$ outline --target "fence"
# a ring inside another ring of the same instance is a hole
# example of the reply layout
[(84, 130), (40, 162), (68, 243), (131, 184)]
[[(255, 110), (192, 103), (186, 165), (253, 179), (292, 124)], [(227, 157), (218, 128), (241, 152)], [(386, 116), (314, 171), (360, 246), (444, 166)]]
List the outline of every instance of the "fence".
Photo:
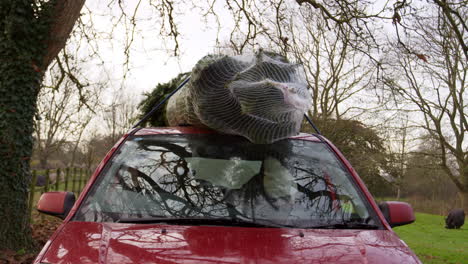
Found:
[(77, 197), (78, 197), (92, 173), (92, 171), (81, 168), (66, 168), (62, 169), (58, 168), (59, 169), (33, 170), (32, 172), (32, 176), (29, 193), (29, 202), (28, 207), (30, 219), (32, 214), (33, 209), (35, 209), (39, 198), (42, 193), (50, 191), (67, 191), (74, 192)]

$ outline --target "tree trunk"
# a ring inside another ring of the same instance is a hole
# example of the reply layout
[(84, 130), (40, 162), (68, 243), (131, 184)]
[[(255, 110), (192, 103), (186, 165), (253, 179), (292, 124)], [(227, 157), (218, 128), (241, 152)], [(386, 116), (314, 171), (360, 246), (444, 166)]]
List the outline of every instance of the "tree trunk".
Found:
[[(30, 169), (29, 165), (33, 144), (33, 120), (35, 113), (36, 103), (42, 75), (33, 65), (40, 58), (38, 50), (34, 43), (40, 43), (41, 38), (33, 33), (40, 30), (39, 25), (31, 25), (35, 20), (33, 16), (34, 12), (33, 8), (22, 1), (11, 1), (11, 3), (0, 6), (0, 97), (0, 215), (1, 223), (0, 228), (0, 248), (20, 249), (31, 245), (31, 240), (27, 207), (28, 188), (30, 180)], [(21, 23), (22, 27), (14, 24)]]
[(466, 160), (467, 161), (465, 158), (465, 163), (460, 165), (463, 167), (460, 170), (460, 174), (462, 175), (461, 180), (463, 184), (464, 189), (460, 191), (461, 197), (462, 198), (461, 203), (462, 208), (464, 208), (465, 212), (465, 214), (468, 214), (468, 164), (466, 164)]
[[(0, 247), (17, 248), (28, 246), (30, 234), (27, 207), (28, 188), (30, 179), (29, 166), (33, 143), (33, 120), (38, 92), (40, 85), (40, 77), (38, 73), (33, 71), (29, 61), (20, 60), (10, 64), (0, 64), (0, 93), (2, 97), (0, 104), (0, 112), (2, 116), (0, 120), (0, 154), (1, 158), (0, 167), (0, 218), (3, 222), (0, 226)], [(0, 54), (4, 54), (5, 50), (1, 49)], [(4, 74), (7, 70), (11, 74)], [(14, 89), (15, 93), (8, 92)], [(28, 75), (32, 77), (23, 78)], [(19, 62), (25, 63), (22, 66)]]
[[(30, 178), (30, 169), (29, 165), (33, 143), (32, 132), (33, 134), (33, 121), (39, 84), (38, 80), (22, 80), (18, 78), (11, 80), (11, 75), (6, 75), (0, 74), (0, 94), (2, 94), (2, 98), (0, 102), (0, 112), (3, 116), (0, 120), (0, 142), (1, 146), (0, 151), (1, 160), (0, 165), (0, 218), (3, 222), (0, 226), (0, 247), (16, 249), (26, 247), (30, 245), (30, 239), (29, 220), (27, 216), (27, 202)], [(20, 76), (27, 73), (31, 76), (38, 76), (28, 67), (23, 66), (23, 70), (18, 67), (12, 69)], [(8, 95), (7, 91), (15, 86), (15, 95)], [(3, 72), (5, 65), (0, 65), (0, 72)], [(4, 84), (11, 81), (12, 86)]]
[[(460, 207), (464, 209), (466, 215), (468, 212), (468, 192), (464, 192), (460, 191), (458, 192), (458, 196), (460, 200), (460, 203), (461, 201)], [(455, 209), (453, 208), (448, 208), (451, 209)]]
[[(85, 0), (58, 0), (42, 3), (40, 7), (36, 6), (37, 1), (31, 0), (21, 1), (0, 1), (0, 8), (0, 220), (0, 249), (11, 249), (16, 250), (30, 247), (32, 243), (27, 207), (27, 202), (30, 178), (30, 158), (32, 154), (33, 140), (33, 121), (36, 111), (36, 103), (44, 70), (64, 45)], [(66, 15), (70, 16), (67, 20), (59, 21)], [(69, 31), (59, 30), (63, 27)]]
[(48, 157), (47, 157), (42, 154), (41, 153), (39, 159), (40, 169), (47, 169), (48, 167)]

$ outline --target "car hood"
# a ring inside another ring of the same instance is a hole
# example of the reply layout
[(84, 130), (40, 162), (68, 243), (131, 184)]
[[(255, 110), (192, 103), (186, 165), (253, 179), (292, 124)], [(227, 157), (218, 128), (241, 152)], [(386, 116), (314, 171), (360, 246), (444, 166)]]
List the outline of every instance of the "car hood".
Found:
[(36, 261), (43, 263), (214, 263), (420, 263), (408, 247), (391, 230), (339, 230), (317, 229), (257, 228), (206, 226), (192, 226), (102, 223), (80, 222), (68, 222), (46, 246)]

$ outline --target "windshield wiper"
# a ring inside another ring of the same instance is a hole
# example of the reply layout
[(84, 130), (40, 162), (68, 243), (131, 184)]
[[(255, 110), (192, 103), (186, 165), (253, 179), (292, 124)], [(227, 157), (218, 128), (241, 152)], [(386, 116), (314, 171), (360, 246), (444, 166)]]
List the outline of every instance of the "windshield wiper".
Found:
[(245, 220), (237, 218), (216, 218), (194, 217), (143, 217), (141, 218), (121, 218), (115, 222), (122, 223), (149, 224), (154, 224), (156, 223), (174, 225), (211, 225), (226, 226), (249, 227), (278, 228), (291, 227), (293, 226), (290, 226), (271, 223), (266, 223), (256, 222), (249, 220)]
[(310, 227), (310, 228), (315, 229), (366, 229), (371, 230), (376, 229), (380, 229), (380, 226), (372, 224), (361, 223), (353, 222), (344, 222), (342, 223), (336, 223), (323, 225), (319, 225)]

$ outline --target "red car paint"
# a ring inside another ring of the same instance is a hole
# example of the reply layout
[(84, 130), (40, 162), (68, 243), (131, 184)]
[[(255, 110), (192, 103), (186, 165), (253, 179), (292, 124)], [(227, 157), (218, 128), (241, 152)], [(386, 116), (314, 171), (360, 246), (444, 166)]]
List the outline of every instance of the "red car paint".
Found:
[(392, 231), (382, 230), (363, 231), (357, 230), (315, 230), (305, 229), (221, 227), (209, 226), (175, 226), (153, 225), (134, 225), (109, 223), (70, 222), (62, 229), (60, 234), (49, 247), (42, 259), (45, 263), (193, 263), (381, 263), (417, 263), (417, 259), (404, 243)]
[(403, 212), (404, 213), (400, 214), (389, 215), (391, 222), (403, 222), (406, 220), (401, 219), (401, 215), (410, 215), (414, 216), (411, 218), (415, 219), (414, 214), (412, 210), (412, 208), (408, 207), (408, 204), (401, 202), (400, 202), (395, 201), (391, 202), (393, 207), (397, 209), (399, 212)]
[(63, 207), (65, 195), (64, 197), (61, 192), (50, 192), (50, 195), (46, 196), (41, 196), (39, 201), (38, 202), (37, 210), (39, 211), (43, 211), (45, 209), (40, 205), (43, 204), (47, 204), (50, 210), (50, 211), (63, 213)]
[[(52, 236), (37, 257), (34, 263), (421, 263), (411, 250), (407, 246), (392, 230), (367, 189), (347, 160), (328, 140), (307, 134), (301, 134), (293, 138), (312, 141), (325, 141), (345, 165), (384, 225), (385, 230), (308, 229), (286, 228), (257, 228), (206, 226), (184, 226), (149, 224), (136, 224), (102, 223), (70, 221), (79, 206), (108, 161), (128, 136), (128, 133), (109, 151), (92, 176), (72, 209), (62, 224)], [(188, 127), (174, 128), (140, 129), (135, 135), (217, 133), (210, 130)]]

